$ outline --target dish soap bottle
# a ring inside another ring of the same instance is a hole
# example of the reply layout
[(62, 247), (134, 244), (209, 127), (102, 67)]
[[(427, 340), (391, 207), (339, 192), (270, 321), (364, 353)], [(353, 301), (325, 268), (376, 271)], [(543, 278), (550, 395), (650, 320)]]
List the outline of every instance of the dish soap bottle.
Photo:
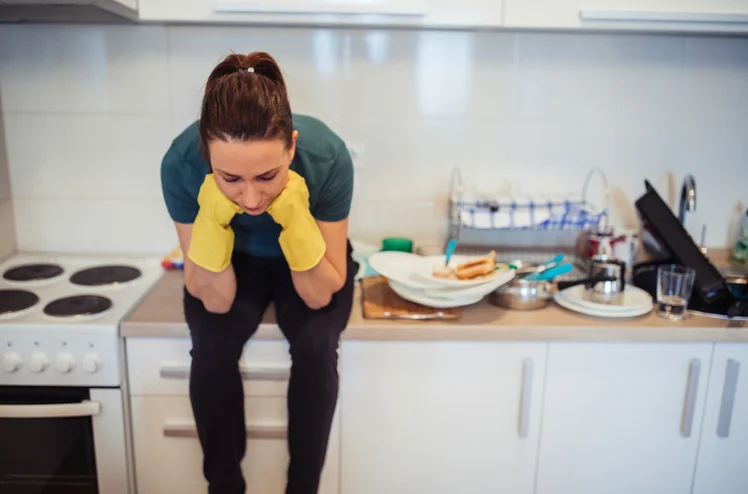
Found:
[(740, 225), (737, 239), (733, 251), (732, 256), (734, 261), (745, 264), (748, 263), (748, 210), (743, 217)]

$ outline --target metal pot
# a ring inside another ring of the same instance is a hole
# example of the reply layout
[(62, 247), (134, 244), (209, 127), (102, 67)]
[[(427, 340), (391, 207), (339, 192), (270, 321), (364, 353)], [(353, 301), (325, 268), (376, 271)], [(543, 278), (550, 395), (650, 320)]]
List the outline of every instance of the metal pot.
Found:
[(619, 304), (622, 300), (625, 287), (626, 267), (626, 263), (622, 261), (602, 256), (597, 256), (590, 259), (589, 270), (589, 276), (596, 278), (606, 278), (609, 280), (586, 284), (584, 297), (589, 301), (606, 304)]
[(489, 295), (489, 301), (495, 305), (508, 309), (523, 310), (533, 310), (543, 308), (550, 304), (554, 294), (558, 291), (581, 284), (611, 281), (611, 278), (597, 277), (576, 280), (555, 282), (549, 281), (534, 281), (516, 277), (508, 283), (500, 287)]

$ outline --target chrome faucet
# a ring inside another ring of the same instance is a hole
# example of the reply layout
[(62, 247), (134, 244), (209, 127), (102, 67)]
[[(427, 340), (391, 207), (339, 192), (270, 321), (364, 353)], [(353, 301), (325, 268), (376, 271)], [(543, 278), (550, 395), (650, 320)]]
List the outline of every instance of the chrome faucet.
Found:
[(681, 189), (681, 194), (679, 208), (679, 220), (682, 226), (685, 222), (686, 212), (694, 212), (696, 209), (696, 186), (694, 177), (689, 174), (684, 179)]

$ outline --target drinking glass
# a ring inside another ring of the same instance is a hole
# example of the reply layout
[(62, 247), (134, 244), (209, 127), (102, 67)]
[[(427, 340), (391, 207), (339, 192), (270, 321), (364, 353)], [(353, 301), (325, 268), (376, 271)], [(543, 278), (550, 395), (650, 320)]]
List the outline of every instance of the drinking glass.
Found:
[(663, 265), (658, 267), (657, 282), (657, 293), (658, 315), (666, 319), (674, 321), (678, 321), (682, 320), (691, 296), (696, 273), (693, 268), (680, 265)]

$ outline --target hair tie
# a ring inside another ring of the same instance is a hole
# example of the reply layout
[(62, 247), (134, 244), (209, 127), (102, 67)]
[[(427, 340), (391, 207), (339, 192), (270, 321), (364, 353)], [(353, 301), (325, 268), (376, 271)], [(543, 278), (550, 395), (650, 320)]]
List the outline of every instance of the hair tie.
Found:
[(253, 71), (255, 71), (253, 67), (248, 67), (247, 70), (248, 72), (253, 73), (255, 72)]

